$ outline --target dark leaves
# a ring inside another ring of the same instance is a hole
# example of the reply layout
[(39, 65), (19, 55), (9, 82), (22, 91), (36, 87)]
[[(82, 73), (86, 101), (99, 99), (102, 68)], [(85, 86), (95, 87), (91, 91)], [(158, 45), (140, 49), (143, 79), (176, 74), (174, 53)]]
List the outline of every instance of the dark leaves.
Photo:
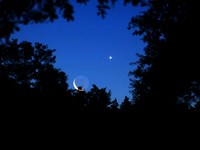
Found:
[(109, 9), (110, 9), (109, 2), (108, 0), (98, 0), (99, 3), (97, 7), (98, 11), (97, 15), (101, 16), (102, 18), (106, 18), (105, 17), (107, 13), (106, 11)]
[[(144, 50), (144, 55), (140, 55), (137, 64), (138, 65), (136, 69), (130, 72), (131, 77), (131, 84), (133, 96), (136, 101), (143, 101), (143, 104), (150, 106), (159, 108), (158, 104), (162, 105), (162, 109), (174, 108), (179, 100), (180, 98), (187, 106), (191, 105), (191, 100), (195, 103), (197, 99), (195, 96), (199, 98), (199, 95), (197, 94), (198, 88), (191, 88), (193, 82), (200, 84), (199, 79), (199, 75), (197, 78), (197, 63), (197, 49), (194, 47), (196, 39), (191, 39), (195, 33), (200, 31), (193, 18), (197, 15), (193, 11), (196, 7), (194, 2), (185, 1), (176, 1), (167, 0), (163, 1), (150, 1), (149, 9), (141, 15), (132, 18), (127, 29), (132, 29), (134, 35), (138, 35), (142, 37), (143, 41), (147, 43), (147, 45)], [(128, 0), (127, 3), (132, 1)], [(194, 22), (191, 22), (192, 19)]]
[(128, 5), (126, 4), (130, 3), (134, 6), (138, 6), (136, 5), (140, 4), (143, 6), (146, 6), (148, 4), (148, 0), (124, 0), (124, 5)]
[(86, 5), (89, 1), (90, 0), (77, 0), (77, 3), (84, 4)]
[(64, 18), (68, 20), (66, 21), (73, 21), (74, 20), (73, 13), (74, 13), (73, 6), (71, 4), (67, 3), (66, 3), (64, 8), (63, 15)]

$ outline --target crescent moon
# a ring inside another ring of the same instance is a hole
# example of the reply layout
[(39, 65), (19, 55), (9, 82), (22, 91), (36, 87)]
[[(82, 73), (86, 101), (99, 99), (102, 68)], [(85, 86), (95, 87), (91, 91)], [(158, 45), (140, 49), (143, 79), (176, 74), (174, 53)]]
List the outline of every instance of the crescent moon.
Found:
[(76, 90), (79, 91), (83, 91), (85, 90), (80, 90), (77, 86), (75, 82), (76, 79), (73, 80), (73, 85)]

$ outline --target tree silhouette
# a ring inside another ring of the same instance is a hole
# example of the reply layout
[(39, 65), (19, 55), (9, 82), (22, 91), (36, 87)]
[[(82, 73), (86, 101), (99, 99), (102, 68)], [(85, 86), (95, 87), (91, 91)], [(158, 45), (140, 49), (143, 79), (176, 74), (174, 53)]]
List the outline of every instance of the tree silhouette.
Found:
[(87, 93), (88, 97), (88, 109), (94, 111), (103, 111), (108, 110), (108, 105), (109, 105), (111, 100), (110, 95), (111, 97), (111, 92), (109, 91), (110, 92), (106, 92), (106, 88), (99, 89), (96, 85), (93, 85), (93, 86), (89, 92)]
[(197, 21), (197, 12), (196, 14), (197, 7), (195, 3), (187, 0), (176, 1), (168, 0), (161, 1), (149, 1), (149, 9), (141, 15), (133, 18), (132, 19), (129, 25), (129, 29), (134, 29), (133, 34), (142, 36), (143, 41), (148, 45), (144, 48), (145, 55), (139, 55), (139, 60), (133, 64), (138, 65), (136, 69), (130, 72), (132, 93), (136, 104), (140, 107), (151, 110), (165, 110), (167, 111), (176, 109), (177, 103), (181, 102), (183, 103), (187, 103), (188, 107), (193, 103), (199, 100), (200, 96), (199, 94), (200, 88), (200, 75), (198, 70), (199, 66), (198, 60), (199, 56), (197, 48), (197, 39), (193, 38), (195, 33), (199, 33), (199, 24)]
[(115, 98), (112, 102), (111, 100), (110, 107), (111, 111), (115, 112), (119, 111), (119, 105), (117, 99)]
[(198, 101), (195, 106), (195, 111), (200, 112), (200, 101)]
[(47, 66), (46, 65), (44, 69), (43, 67), (41, 71), (40, 69), (37, 75), (34, 88), (38, 89), (41, 92), (45, 95), (48, 96), (54, 96), (58, 97), (60, 96), (65, 97), (66, 95), (66, 91), (68, 86), (66, 82), (66, 78), (67, 80), (65, 73), (59, 70), (54, 68), (54, 66), (50, 65)]
[(50, 20), (48, 21), (53, 21), (58, 18), (58, 12), (66, 19), (69, 21), (73, 20), (73, 16), (72, 15), (74, 11), (72, 5), (66, 0), (62, 1), (52, 0), (41, 0), (43, 1), (33, 0), (29, 1), (23, 0), (18, 0), (14, 1), (8, 0), (1, 0), (0, 3), (0, 39), (5, 37), (7, 41), (11, 33), (20, 29), (18, 25), (22, 24), (26, 25), (30, 23), (40, 23)]
[(72, 106), (74, 110), (79, 111), (86, 111), (87, 109), (88, 101), (88, 97), (86, 92), (85, 91), (75, 90), (72, 92)]
[[(75, 11), (73, 5), (67, 0), (29, 0), (31, 1), (23, 0), (14, 0), (16, 1), (8, 0), (1, 0), (0, 3), (0, 42), (8, 42), (10, 35), (16, 31), (20, 30), (19, 24), (27, 25), (31, 23), (42, 23), (47, 21), (51, 21), (52, 22), (57, 19), (60, 15), (61, 16), (68, 21), (72, 21), (74, 20), (74, 16), (73, 15)], [(118, 0), (98, 0), (97, 8), (98, 10), (97, 15), (99, 15), (103, 18), (105, 17), (107, 10)], [(131, 3), (135, 5), (139, 3), (145, 4), (145, 0), (124, 0), (124, 4)], [(77, 0), (76, 3), (81, 4), (86, 4), (90, 1), (88, 0)]]
[(130, 101), (129, 100), (129, 99), (126, 95), (123, 101), (120, 106), (120, 110), (121, 110), (125, 112), (129, 112), (133, 110), (133, 107)]
[[(12, 40), (6, 45), (1, 45), (0, 52), (0, 63), (1, 89), (1, 93), (6, 93), (11, 96), (13, 92), (19, 96), (24, 96), (30, 94), (37, 96), (42, 95), (43, 92), (43, 96), (65, 96), (68, 86), (66, 82), (67, 78), (64, 72), (61, 71), (53, 66), (55, 62), (55, 57), (52, 53), (56, 50), (51, 50), (45, 45), (39, 43), (35, 43), (35, 45), (31, 45), (33, 44), (25, 41), (18, 44), (16, 40)], [(8, 86), (10, 88), (4, 88)]]

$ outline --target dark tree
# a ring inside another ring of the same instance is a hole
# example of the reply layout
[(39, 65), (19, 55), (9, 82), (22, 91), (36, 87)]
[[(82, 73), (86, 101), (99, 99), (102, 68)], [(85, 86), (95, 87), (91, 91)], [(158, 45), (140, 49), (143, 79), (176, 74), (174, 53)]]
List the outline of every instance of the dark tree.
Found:
[(108, 110), (108, 106), (109, 106), (111, 100), (110, 95), (111, 97), (111, 93), (110, 91), (108, 92), (107, 93), (106, 88), (99, 89), (96, 85), (93, 85), (92, 89), (87, 93), (88, 95), (88, 108), (89, 110), (98, 111), (103, 111)]
[[(22, 42), (18, 44), (16, 40), (12, 40), (6, 45), (1, 45), (0, 50), (0, 63), (1, 89), (1, 93), (11, 93), (7, 95), (11, 95), (14, 96), (10, 90), (10, 89), (14, 88), (15, 93), (19, 96), (24, 96), (30, 94), (37, 96), (41, 95), (52, 96), (65, 96), (68, 86), (66, 82), (67, 78), (64, 72), (58, 69), (53, 66), (56, 58), (53, 54), (54, 50), (48, 49), (48, 47), (39, 43), (33, 45), (29, 42)], [(8, 89), (4, 88), (8, 86)]]
[(200, 112), (200, 101), (198, 101), (195, 106), (195, 111)]
[(153, 0), (149, 2), (149, 9), (142, 14), (133, 18), (132, 19), (129, 25), (129, 29), (134, 29), (133, 34), (141, 36), (143, 40), (147, 45), (144, 50), (144, 55), (139, 55), (139, 60), (136, 62), (137, 68), (130, 72), (132, 93), (135, 102), (140, 107), (151, 110), (165, 110), (167, 111), (176, 109), (178, 103), (186, 103), (189, 107), (192, 103), (196, 103), (200, 98), (200, 83), (199, 62), (198, 41), (195, 35), (199, 33), (199, 23), (198, 19), (197, 6), (196, 2), (185, 0), (179, 0), (175, 1), (171, 0)]
[(73, 90), (72, 93), (72, 99), (71, 97), (72, 102), (72, 106), (74, 110), (79, 111), (85, 111), (87, 110), (88, 100), (88, 96), (86, 92), (84, 91), (77, 90)]
[(59, 70), (60, 69), (55, 69), (53, 65), (50, 65), (46, 66), (40, 70), (38, 70), (38, 73), (36, 79), (34, 88), (39, 90), (40, 92), (44, 94), (44, 96), (52, 96), (65, 97), (66, 95), (66, 91), (68, 86), (66, 82), (67, 77), (66, 77), (65, 73)]
[(60, 14), (69, 21), (73, 20), (73, 16), (72, 16), (74, 12), (72, 5), (66, 0), (62, 1), (54, 0), (29, 0), (31, 1), (23, 0), (14, 0), (16, 1), (10, 0), (1, 0), (0, 3), (0, 39), (4, 38), (8, 39), (11, 33), (15, 31), (19, 31), (19, 24), (23, 24), (26, 25), (30, 23), (41, 23), (47, 21), (52, 21), (58, 18), (58, 13)]
[(129, 100), (129, 99), (126, 95), (123, 101), (120, 106), (120, 110), (125, 112), (129, 112), (134, 109), (133, 108), (133, 107), (130, 101)]
[(119, 111), (119, 105), (117, 99), (116, 98), (112, 101), (111, 102), (110, 107), (111, 111), (115, 111), (113, 112)]
[[(73, 5), (67, 0), (1, 0), (0, 3), (0, 42), (4, 41), (8, 42), (10, 35), (16, 31), (20, 30), (19, 26), (20, 24), (27, 25), (31, 23), (41, 23), (49, 21), (53, 22), (56, 19), (61, 16), (68, 21), (72, 21), (74, 20), (74, 16), (73, 15), (75, 11)], [(111, 5), (116, 4), (114, 3), (118, 0), (98, 0), (97, 8), (98, 10), (97, 14), (104, 18), (108, 9), (110, 9)], [(124, 4), (131, 3), (134, 5), (138, 4), (139, 2), (143, 4), (145, 3), (145, 0), (124, 0)], [(76, 3), (81, 4), (86, 4), (90, 1), (88, 0), (77, 0)]]

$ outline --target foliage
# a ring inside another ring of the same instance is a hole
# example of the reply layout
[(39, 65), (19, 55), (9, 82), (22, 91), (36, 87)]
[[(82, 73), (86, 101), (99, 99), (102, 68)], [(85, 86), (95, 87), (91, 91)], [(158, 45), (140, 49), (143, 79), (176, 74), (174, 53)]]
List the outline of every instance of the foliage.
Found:
[(88, 105), (89, 109), (96, 110), (96, 111), (101, 110), (106, 110), (108, 109), (108, 105), (109, 105), (111, 100), (110, 98), (111, 94), (110, 90), (109, 92), (106, 92), (106, 88), (99, 89), (96, 85), (93, 85), (93, 87), (91, 89), (88, 93)]
[[(19, 31), (20, 29), (19, 25), (26, 25), (34, 23), (43, 23), (49, 21), (53, 22), (55, 20), (62, 16), (62, 17), (68, 21), (72, 21), (74, 20), (74, 16), (73, 15), (75, 11), (73, 5), (67, 0), (13, 0), (1, 0), (0, 3), (0, 42), (8, 42), (9, 40), (10, 35), (16, 31)], [(98, 11), (97, 14), (103, 18), (105, 18), (108, 9), (110, 9), (110, 6), (115, 4), (117, 0), (98, 0), (98, 4), (97, 7)], [(126, 4), (131, 2), (135, 5), (140, 2), (139, 0), (124, 0), (125, 5)], [(90, 1), (88, 0), (77, 0), (76, 3), (81, 4), (86, 4)], [(141, 0), (142, 3), (144, 1), (142, 0)]]
[[(141, 15), (133, 18), (132, 19), (129, 25), (129, 29), (133, 29), (133, 34), (141, 36), (143, 40), (147, 45), (144, 50), (145, 54), (143, 55), (138, 55), (140, 59), (136, 62), (137, 68), (130, 72), (131, 87), (134, 100), (137, 104), (144, 107), (146, 106), (150, 109), (164, 109), (166, 110), (175, 109), (176, 104), (181, 101), (190, 105), (198, 100), (200, 95), (200, 78), (198, 61), (199, 55), (197, 48), (197, 39), (193, 38), (195, 33), (199, 33), (199, 24), (197, 21), (197, 12), (196, 14), (197, 7), (195, 3), (187, 0), (180, 0), (176, 1), (170, 0), (165, 0), (161, 1), (149, 1), (149, 9)], [(195, 98), (191, 98), (192, 94)]]
[[(29, 90), (41, 92), (49, 94), (54, 94), (58, 92), (64, 94), (66, 91), (68, 86), (66, 82), (67, 78), (64, 72), (61, 71), (53, 66), (56, 58), (53, 54), (54, 50), (48, 49), (47, 46), (39, 43), (35, 43), (35, 45), (31, 45), (33, 44), (25, 41), (18, 44), (17, 40), (12, 40), (6, 45), (1, 45), (0, 50), (0, 75), (8, 80), (13, 82), (16, 85), (22, 89), (23, 88)], [(4, 82), (6, 83), (1, 83), (2, 89), (3, 90), (3, 86), (8, 83)], [(22, 93), (26, 94), (25, 92)]]
[(129, 99), (126, 95), (123, 101), (120, 106), (120, 110), (127, 112), (131, 112), (129, 111), (133, 110), (133, 107), (130, 101), (129, 100)]
[(113, 112), (119, 111), (119, 105), (117, 99), (115, 98), (112, 102), (111, 100), (110, 107), (111, 111), (115, 111)]

